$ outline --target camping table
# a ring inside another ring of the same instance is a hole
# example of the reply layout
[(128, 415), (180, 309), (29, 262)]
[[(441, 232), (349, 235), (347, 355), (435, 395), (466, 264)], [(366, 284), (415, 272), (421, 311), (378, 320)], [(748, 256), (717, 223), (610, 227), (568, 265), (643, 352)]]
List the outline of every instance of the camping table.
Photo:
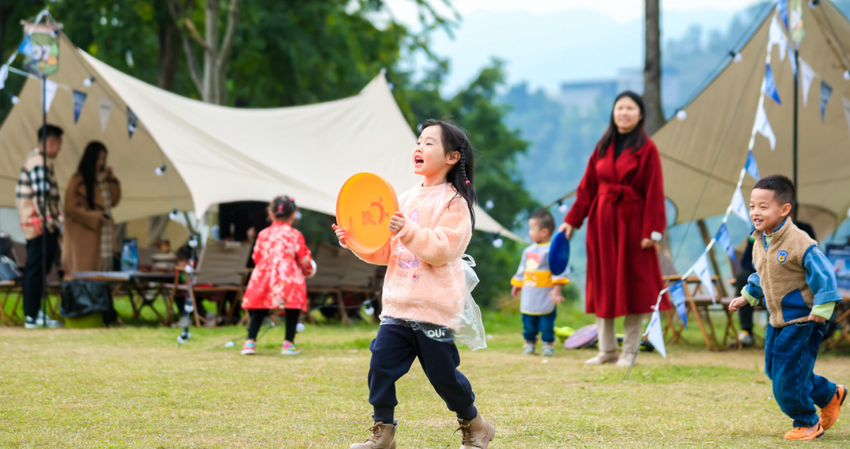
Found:
[[(132, 319), (138, 319), (143, 308), (148, 306), (164, 325), (168, 326), (173, 321), (171, 298), (165, 284), (174, 280), (174, 274), (166, 272), (76, 272), (73, 280), (82, 280), (104, 282), (116, 284), (113, 294), (123, 289), (127, 292), (133, 312)], [(153, 307), (158, 298), (162, 298), (166, 305), (166, 313), (164, 317)], [(152, 293), (151, 298), (148, 293)]]
[[(729, 318), (728, 307), (728, 302), (716, 297), (712, 300), (708, 294), (702, 293), (703, 286), (698, 276), (691, 274), (683, 283), (686, 302), (689, 306), (689, 314), (695, 318), (704, 339), (707, 349), (714, 351), (724, 348), (729, 338), (733, 338), (737, 346), (741, 347), (733, 320), (728, 318), (724, 333), (722, 346), (718, 341), (712, 320), (710, 316), (710, 307), (718, 306), (727, 312)], [(679, 315), (675, 311), (674, 307), (667, 312), (668, 322), (664, 330), (665, 339), (668, 331), (672, 333), (672, 344), (677, 344), (685, 327), (682, 322), (676, 327), (675, 317)], [(683, 279), (679, 275), (663, 277), (666, 287), (677, 281)], [(715, 287), (715, 295), (720, 291), (717, 286), (720, 282), (719, 277), (713, 275), (712, 280)]]

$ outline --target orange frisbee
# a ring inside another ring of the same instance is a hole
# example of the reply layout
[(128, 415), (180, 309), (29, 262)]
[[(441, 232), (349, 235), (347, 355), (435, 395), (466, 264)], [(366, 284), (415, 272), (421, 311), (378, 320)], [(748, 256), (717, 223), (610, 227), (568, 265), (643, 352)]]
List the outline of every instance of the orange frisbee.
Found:
[(361, 254), (372, 254), (384, 247), (392, 237), (388, 227), (391, 218), (399, 208), (397, 196), (392, 186), (383, 178), (372, 173), (359, 173), (348, 179), (340, 190), (336, 205), (336, 213), (337, 225), (346, 230), (348, 247)]

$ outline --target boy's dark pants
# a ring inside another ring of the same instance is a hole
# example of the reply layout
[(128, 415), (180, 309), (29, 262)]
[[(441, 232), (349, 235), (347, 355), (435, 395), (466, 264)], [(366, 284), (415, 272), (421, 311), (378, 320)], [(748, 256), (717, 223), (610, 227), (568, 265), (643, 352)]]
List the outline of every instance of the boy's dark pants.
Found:
[(370, 347), (372, 354), (368, 376), (368, 382), (370, 391), (369, 402), (374, 406), (374, 422), (392, 423), (394, 419), (394, 409), (398, 403), (395, 388), (395, 382), (408, 372), (415, 358), (418, 357), (421, 365), (432, 386), (446, 403), (448, 409), (456, 413), (459, 419), (470, 420), (477, 416), (477, 410), (474, 405), (475, 396), (467, 379), (457, 368), (461, 362), (456, 345), (452, 342), (440, 342), (427, 337), (422, 331), (399, 325), (383, 324), (379, 328), (378, 335), (371, 343)]
[(767, 327), (765, 349), (765, 372), (772, 381), (774, 396), (782, 411), (794, 420), (793, 427), (811, 427), (820, 422), (814, 405), (823, 408), (832, 400), (836, 391), (836, 385), (825, 378), (814, 374), (813, 370), (820, 345), (823, 339), (825, 324), (810, 321), (804, 323), (792, 324), (782, 328), (775, 328), (768, 323)]
[(526, 341), (536, 342), (538, 333), (540, 333), (542, 341), (546, 343), (553, 343), (555, 339), (554, 330), (554, 325), (557, 315), (557, 306), (552, 312), (546, 315), (534, 315), (522, 314), (522, 318), (524, 330), (523, 335)]

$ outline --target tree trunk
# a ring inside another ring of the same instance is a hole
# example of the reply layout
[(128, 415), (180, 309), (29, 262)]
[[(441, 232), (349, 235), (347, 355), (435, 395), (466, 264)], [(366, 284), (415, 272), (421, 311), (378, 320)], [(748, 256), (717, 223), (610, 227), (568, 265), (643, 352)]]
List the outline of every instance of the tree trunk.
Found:
[(645, 79), (644, 96), (647, 108), (645, 121), (646, 125), (646, 131), (651, 135), (664, 124), (664, 117), (661, 99), (661, 56), (660, 33), (660, 15), (659, 0), (645, 0), (645, 64), (644, 75)]
[[(172, 91), (176, 74), (178, 67), (181, 44), (180, 31), (168, 13), (161, 13), (164, 1), (156, 3), (161, 15), (157, 18), (159, 49), (159, 71), (157, 83), (158, 87), (167, 91)], [(161, 241), (167, 238), (166, 230), (170, 219), (168, 214), (149, 217), (148, 246), (155, 246)]]
[(205, 11), (205, 41), (208, 48), (205, 50), (204, 67), (203, 90), (202, 95), (203, 101), (215, 104), (221, 104), (219, 99), (220, 87), (218, 82), (219, 78), (217, 68), (220, 17), (219, 12), (220, 0), (207, 0)]
[(180, 49), (181, 44), (179, 30), (171, 19), (167, 16), (158, 19), (159, 60), (159, 72), (157, 86), (162, 89), (168, 91), (172, 91), (175, 77), (178, 68)]

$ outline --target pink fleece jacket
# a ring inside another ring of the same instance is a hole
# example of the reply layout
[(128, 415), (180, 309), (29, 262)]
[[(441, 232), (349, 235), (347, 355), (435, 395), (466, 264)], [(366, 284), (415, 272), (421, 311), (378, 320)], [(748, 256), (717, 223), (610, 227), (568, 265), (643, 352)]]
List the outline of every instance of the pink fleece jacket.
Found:
[(463, 300), (466, 286), (461, 257), (466, 250), (472, 236), (471, 219), (467, 203), (449, 183), (433, 187), (417, 186), (400, 197), (401, 210), (407, 219), (405, 226), (382, 250), (370, 255), (357, 254), (360, 258), (369, 263), (388, 266), (383, 291), (381, 316), (425, 322), (458, 329), (463, 308)]

